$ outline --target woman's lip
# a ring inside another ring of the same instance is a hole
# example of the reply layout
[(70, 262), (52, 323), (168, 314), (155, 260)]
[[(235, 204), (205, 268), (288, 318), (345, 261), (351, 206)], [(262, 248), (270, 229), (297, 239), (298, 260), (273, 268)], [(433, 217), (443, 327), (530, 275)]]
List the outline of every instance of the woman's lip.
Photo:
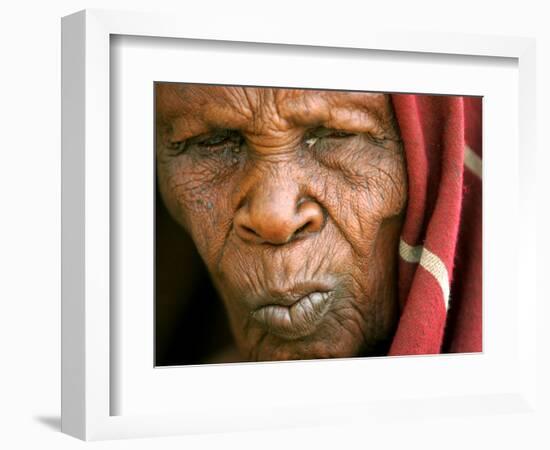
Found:
[(333, 295), (332, 291), (326, 292), (315, 291), (301, 297), (290, 304), (281, 304), (280, 302), (264, 305), (252, 312), (252, 317), (263, 326), (271, 333), (285, 339), (297, 339), (312, 334), (316, 329), (329, 309), (333, 299)]
[(272, 286), (266, 290), (266, 295), (261, 298), (256, 298), (250, 299), (250, 303), (257, 308), (264, 306), (276, 305), (287, 306), (291, 306), (310, 294), (317, 293), (328, 293), (334, 290), (335, 283), (330, 279), (322, 281), (305, 281), (294, 284), (292, 287)]

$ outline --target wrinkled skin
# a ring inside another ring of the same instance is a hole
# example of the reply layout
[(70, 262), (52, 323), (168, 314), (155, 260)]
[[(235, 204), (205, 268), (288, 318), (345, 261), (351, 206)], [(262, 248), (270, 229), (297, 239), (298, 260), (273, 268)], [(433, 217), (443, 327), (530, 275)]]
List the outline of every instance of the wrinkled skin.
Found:
[(398, 315), (396, 268), (397, 246), (408, 192), (404, 156), (389, 96), (381, 94), (304, 90), (249, 88), (161, 83), (156, 85), (157, 167), (160, 191), (170, 213), (191, 235), (224, 302), (238, 349), (246, 360), (272, 360), (340, 357), (385, 354), (394, 332)]

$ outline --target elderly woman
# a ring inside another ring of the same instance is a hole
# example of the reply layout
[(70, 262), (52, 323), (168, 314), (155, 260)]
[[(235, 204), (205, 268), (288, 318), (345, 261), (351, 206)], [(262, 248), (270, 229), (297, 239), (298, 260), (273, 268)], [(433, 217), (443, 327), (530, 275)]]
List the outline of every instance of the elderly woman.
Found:
[(247, 361), (475, 351), (481, 351), (481, 161), (472, 148), (480, 151), (480, 100), (459, 97), (395, 95), (354, 92), (234, 87), (160, 83), (156, 85), (157, 170), (159, 190), (170, 215), (190, 236), (226, 309), (236, 350), (232, 357), (215, 358), (210, 361)]

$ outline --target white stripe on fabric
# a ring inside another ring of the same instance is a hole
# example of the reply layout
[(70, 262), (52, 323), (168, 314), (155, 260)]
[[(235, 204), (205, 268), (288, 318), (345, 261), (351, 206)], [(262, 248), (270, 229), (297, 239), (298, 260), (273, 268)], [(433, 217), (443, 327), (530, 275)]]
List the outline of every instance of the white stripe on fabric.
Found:
[(442, 291), (445, 307), (448, 311), (450, 289), (448, 273), (446, 266), (439, 257), (422, 246), (411, 246), (402, 239), (400, 241), (399, 254), (406, 261), (412, 263), (418, 263), (435, 278)]
[(418, 263), (421, 257), (423, 248), (422, 246), (411, 246), (402, 239), (401, 238), (400, 243), (399, 252), (401, 257), (406, 261), (412, 263)]
[(482, 178), (482, 160), (470, 147), (466, 145), (465, 147), (464, 162), (465, 166), (476, 175), (480, 178)]

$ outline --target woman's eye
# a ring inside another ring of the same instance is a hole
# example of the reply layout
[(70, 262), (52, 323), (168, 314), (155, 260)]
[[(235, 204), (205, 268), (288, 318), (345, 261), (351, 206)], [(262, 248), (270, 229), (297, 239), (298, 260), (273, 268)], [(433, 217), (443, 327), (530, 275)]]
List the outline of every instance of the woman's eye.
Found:
[(346, 132), (342, 131), (338, 131), (334, 130), (329, 134), (323, 137), (336, 138), (342, 138), (354, 136), (356, 135), (353, 133)]
[(221, 131), (205, 136), (197, 138), (196, 145), (205, 148), (234, 147), (236, 147), (241, 145), (243, 139), (241, 135), (237, 132), (232, 130), (221, 130)]
[(199, 145), (204, 146), (212, 146), (221, 144), (229, 141), (229, 140), (228, 136), (223, 135), (219, 135), (208, 139), (206, 139), (198, 143)]
[(168, 149), (175, 155), (179, 155), (185, 151), (187, 142), (185, 141), (176, 141), (174, 142), (169, 142), (167, 145)]
[(348, 132), (340, 130), (329, 129), (322, 127), (310, 131), (305, 138), (305, 143), (310, 147), (316, 144), (318, 140), (325, 139), (341, 139), (356, 136), (355, 133)]
[(179, 155), (191, 149), (196, 148), (204, 151), (227, 150), (225, 149), (236, 151), (239, 149), (244, 140), (241, 134), (233, 130), (220, 130), (220, 131), (194, 137), (186, 140), (180, 141), (169, 142), (168, 145), (169, 150), (175, 155)]

